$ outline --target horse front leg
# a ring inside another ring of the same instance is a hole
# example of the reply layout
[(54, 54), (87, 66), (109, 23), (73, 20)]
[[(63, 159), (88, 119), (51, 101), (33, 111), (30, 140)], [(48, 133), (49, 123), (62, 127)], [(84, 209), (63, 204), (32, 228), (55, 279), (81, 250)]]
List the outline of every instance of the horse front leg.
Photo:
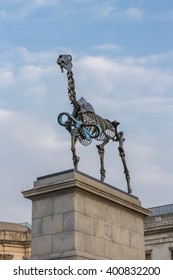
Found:
[(105, 174), (106, 172), (104, 166), (104, 155), (105, 151), (104, 147), (109, 141), (109, 139), (105, 139), (103, 143), (99, 145), (96, 145), (100, 158), (100, 167), (101, 181), (103, 182), (105, 178)]
[(71, 133), (71, 145), (72, 157), (74, 168), (77, 172), (78, 168), (78, 163), (80, 159), (81, 158), (77, 156), (76, 153), (76, 144), (77, 138), (76, 134), (74, 130), (72, 130)]

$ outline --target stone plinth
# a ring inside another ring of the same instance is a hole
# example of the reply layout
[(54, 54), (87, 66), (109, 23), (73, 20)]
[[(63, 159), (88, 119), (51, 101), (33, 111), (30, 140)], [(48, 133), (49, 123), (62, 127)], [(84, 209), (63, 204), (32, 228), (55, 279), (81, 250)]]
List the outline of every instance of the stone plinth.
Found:
[(137, 198), (109, 185), (101, 182), (83, 173), (72, 170), (37, 178), (32, 189), (23, 192), (24, 197), (32, 200), (32, 231), (31, 254), (31, 259), (128, 259), (144, 259), (144, 241), (143, 220), (149, 213), (149, 211), (141, 207), (141, 203)]

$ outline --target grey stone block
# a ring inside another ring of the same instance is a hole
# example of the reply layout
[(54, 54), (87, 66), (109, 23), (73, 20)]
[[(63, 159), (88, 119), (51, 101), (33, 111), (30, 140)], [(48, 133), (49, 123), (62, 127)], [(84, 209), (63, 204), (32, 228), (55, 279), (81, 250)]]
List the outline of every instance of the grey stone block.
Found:
[(57, 233), (63, 232), (63, 214), (59, 214), (57, 215), (42, 217), (42, 235), (47, 235)]
[(127, 229), (134, 231), (137, 231), (137, 220), (136, 216), (131, 214), (132, 213), (128, 213), (125, 211), (121, 211), (121, 218), (122, 224), (122, 228)]
[(121, 216), (121, 211), (122, 210), (118, 209), (118, 207), (114, 206), (116, 207), (109, 206), (111, 205), (106, 205), (105, 217), (105, 221), (112, 224), (120, 227), (122, 223)]
[(105, 204), (102, 203), (96, 200), (92, 199), (89, 197), (85, 197), (85, 214), (92, 217), (97, 218), (104, 221), (106, 219), (105, 212)]
[(137, 232), (141, 234), (142, 236), (144, 233), (144, 224), (143, 219), (136, 219), (136, 222)]
[(66, 212), (73, 211), (74, 209), (74, 193), (67, 193), (65, 194), (64, 194), (53, 197), (53, 214), (65, 213)]
[(121, 244), (122, 242), (122, 229), (118, 226), (113, 225), (113, 233), (112, 240), (116, 243), (117, 243)]
[(52, 216), (45, 216), (47, 217), (43, 217), (42, 220), (42, 235), (48, 235), (53, 233), (53, 221)]
[(109, 223), (104, 222), (102, 221), (96, 220), (95, 223), (95, 235), (102, 238), (110, 240), (112, 240), (113, 236), (113, 225), (112, 225)]
[(137, 259), (140, 260), (145, 260), (145, 250), (143, 249), (144, 250), (140, 249), (142, 250), (138, 250), (138, 255)]
[(63, 227), (64, 231), (74, 231), (75, 225), (74, 227), (75, 221), (75, 215), (74, 211), (72, 211), (70, 212), (64, 213), (63, 216)]
[(95, 233), (94, 222), (94, 218), (77, 212), (75, 214), (75, 230), (80, 232), (87, 233), (87, 234), (94, 235)]
[(122, 241), (121, 242), (123, 245), (130, 246), (130, 231), (127, 229), (122, 229), (121, 232)]
[(104, 239), (94, 236), (88, 235), (86, 235), (86, 253), (93, 255), (104, 257), (105, 257), (105, 250), (104, 241), (105, 243)]
[(36, 218), (41, 217), (48, 216), (52, 214), (52, 198), (50, 197), (42, 199), (34, 201), (33, 200), (32, 209), (32, 215), (33, 219)]
[(120, 259), (119, 260), (123, 259), (123, 254), (122, 245), (108, 240), (105, 240), (105, 255), (106, 259), (118, 259), (116, 260)]
[(32, 238), (39, 236), (43, 235), (42, 234), (42, 218), (36, 218), (32, 220)]
[(74, 236), (74, 232), (65, 232), (61, 233), (55, 234), (53, 236), (53, 252), (61, 252), (73, 250), (75, 249), (75, 243)]
[(63, 232), (64, 228), (63, 223), (63, 214), (56, 214), (58, 215), (53, 215), (53, 230), (52, 228), (53, 234)]
[(75, 193), (74, 196), (74, 210), (78, 212), (84, 213), (85, 209), (85, 198), (84, 196), (77, 193)]
[(122, 259), (127, 260), (137, 260), (138, 256), (138, 250), (134, 248), (128, 246), (122, 245), (122, 250), (123, 252)]
[(45, 235), (47, 236), (43, 236), (32, 238), (32, 243), (31, 248), (32, 252), (32, 256), (36, 256), (40, 255), (49, 254), (52, 252), (52, 235)]
[(129, 236), (130, 238), (129, 237), (130, 242), (129, 246), (137, 249), (139, 248), (139, 236), (136, 232), (132, 231), (131, 230)]
[(75, 236), (75, 248), (77, 252), (81, 252), (85, 253), (86, 251), (86, 246), (85, 237), (85, 233), (80, 232), (76, 231)]

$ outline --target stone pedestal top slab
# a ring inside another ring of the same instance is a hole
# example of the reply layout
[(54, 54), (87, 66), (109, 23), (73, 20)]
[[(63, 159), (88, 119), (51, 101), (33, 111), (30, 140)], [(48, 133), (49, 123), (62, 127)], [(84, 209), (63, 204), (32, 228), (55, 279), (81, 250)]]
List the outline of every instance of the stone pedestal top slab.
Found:
[(149, 215), (149, 211), (141, 206), (141, 202), (136, 196), (127, 193), (115, 187), (108, 184), (102, 182), (96, 179), (81, 172), (71, 169), (61, 172), (39, 177), (37, 179), (34, 183), (33, 188), (22, 192), (24, 197), (32, 200), (36, 197), (40, 196), (42, 197), (50, 195), (50, 196), (54, 195), (58, 192), (65, 192), (63, 191), (69, 192), (74, 191), (75, 187), (75, 192), (82, 193), (86, 192), (92, 196), (97, 196), (97, 198), (103, 199), (108, 202), (115, 203), (119, 206), (123, 207), (130, 209), (135, 212), (139, 215), (141, 215), (145, 217)]

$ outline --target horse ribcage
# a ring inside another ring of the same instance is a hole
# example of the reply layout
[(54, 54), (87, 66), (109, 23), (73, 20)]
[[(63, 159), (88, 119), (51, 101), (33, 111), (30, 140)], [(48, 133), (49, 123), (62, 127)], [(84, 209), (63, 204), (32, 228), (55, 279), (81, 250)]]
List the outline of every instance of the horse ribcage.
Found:
[[(113, 139), (115, 136), (115, 129), (111, 122), (108, 120), (102, 118), (98, 115), (92, 112), (83, 112), (78, 116), (78, 120), (82, 121), (85, 124), (90, 124), (88, 125), (95, 124), (99, 125), (102, 131), (101, 135), (98, 135), (100, 136), (96, 138), (96, 140), (103, 141), (106, 139)], [(88, 126), (87, 128), (92, 134), (94, 133), (96, 128), (93, 126)]]

